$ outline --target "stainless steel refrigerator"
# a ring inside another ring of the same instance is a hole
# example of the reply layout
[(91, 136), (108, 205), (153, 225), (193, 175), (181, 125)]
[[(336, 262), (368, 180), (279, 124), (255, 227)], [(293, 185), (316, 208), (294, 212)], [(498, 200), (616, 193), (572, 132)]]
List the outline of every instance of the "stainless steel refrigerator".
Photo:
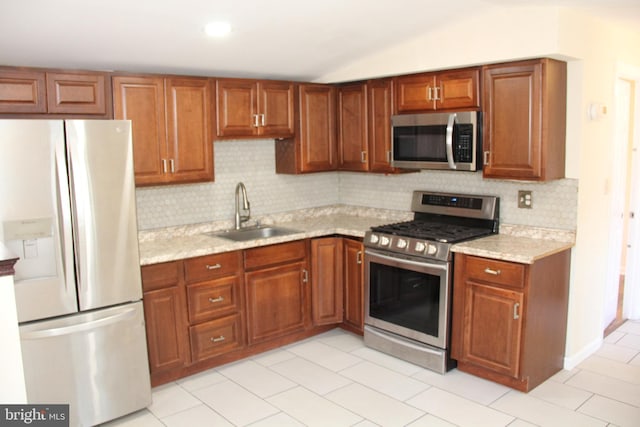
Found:
[(71, 425), (92, 426), (146, 407), (151, 401), (138, 248), (130, 121), (100, 120), (0, 120), (0, 239), (20, 257), (15, 267), (15, 290), (28, 403), (38, 404), (69, 403)]

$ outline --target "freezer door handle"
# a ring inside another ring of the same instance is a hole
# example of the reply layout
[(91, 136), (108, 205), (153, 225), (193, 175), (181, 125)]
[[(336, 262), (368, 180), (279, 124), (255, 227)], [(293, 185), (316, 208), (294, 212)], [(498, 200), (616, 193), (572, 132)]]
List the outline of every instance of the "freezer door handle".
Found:
[(74, 261), (73, 250), (72, 221), (70, 206), (69, 189), (69, 185), (66, 174), (66, 156), (64, 139), (58, 136), (55, 141), (54, 155), (55, 163), (54, 168), (56, 172), (55, 177), (57, 185), (55, 186), (56, 192), (55, 196), (56, 206), (59, 217), (59, 241), (62, 263), (62, 272), (64, 284), (68, 293), (71, 288), (75, 291)]
[(21, 333), (21, 340), (34, 340), (72, 334), (94, 329), (123, 321), (136, 315), (136, 307), (131, 307), (120, 312), (86, 322), (66, 326), (30, 331)]

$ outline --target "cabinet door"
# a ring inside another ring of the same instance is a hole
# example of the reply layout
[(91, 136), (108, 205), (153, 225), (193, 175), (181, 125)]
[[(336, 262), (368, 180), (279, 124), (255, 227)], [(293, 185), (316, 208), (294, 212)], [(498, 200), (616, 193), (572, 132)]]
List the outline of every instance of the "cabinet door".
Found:
[(303, 330), (305, 326), (305, 285), (306, 272), (304, 263), (292, 263), (266, 269), (253, 271), (245, 274), (247, 310), (249, 345), (273, 339), (294, 332)]
[(436, 109), (459, 109), (466, 108), (475, 109), (480, 107), (479, 79), (480, 69), (470, 69), (468, 70), (463, 70), (439, 73), (436, 78), (436, 86), (438, 89), (436, 104)]
[(165, 170), (167, 163), (166, 130), (164, 94), (164, 82), (162, 78), (150, 77), (116, 76), (112, 80), (113, 84), (114, 106), (114, 119), (131, 119), (134, 160), (134, 168), (136, 185), (151, 185), (165, 182)]
[(342, 322), (343, 314), (343, 273), (342, 238), (334, 237), (320, 238), (311, 240), (312, 314), (314, 325), (321, 325), (338, 323)]
[(46, 113), (47, 104), (46, 97), (46, 92), (45, 73), (40, 71), (20, 70), (6, 70), (0, 69), (0, 113)]
[(267, 81), (261, 81), (259, 84), (259, 112), (260, 116), (259, 120), (260, 126), (259, 128), (260, 134), (266, 137), (277, 137), (279, 138), (290, 137), (294, 135), (294, 89), (293, 84), (289, 82)]
[(107, 91), (109, 87), (106, 74), (94, 73), (79, 74), (77, 73), (58, 73), (46, 72), (48, 113), (75, 114), (107, 115)]
[(216, 84), (217, 130), (217, 135), (222, 137), (227, 136), (254, 136), (258, 134), (259, 124), (260, 124), (257, 110), (258, 104), (258, 87), (257, 82), (253, 80), (237, 79), (217, 79)]
[(391, 149), (391, 122), (393, 97), (392, 84), (392, 79), (379, 79), (368, 82), (368, 110), (369, 170), (372, 172), (390, 172), (394, 170), (390, 165)]
[(311, 172), (335, 170), (337, 165), (334, 117), (335, 117), (335, 89), (328, 85), (303, 84), (299, 88), (301, 163), (300, 172)]
[(213, 181), (213, 143), (211, 127), (211, 94), (209, 79), (203, 78), (172, 78), (166, 80), (167, 130), (167, 137), (169, 170), (168, 179), (172, 183)]
[(364, 273), (363, 254), (364, 249), (362, 243), (358, 241), (350, 239), (344, 239), (344, 276), (344, 323), (354, 328), (356, 332), (363, 333), (364, 323), (364, 282), (363, 277)]
[(462, 326), (462, 360), (480, 366), (487, 368), (495, 372), (508, 375), (515, 378), (519, 377), (520, 361), (520, 349), (522, 333), (523, 293), (468, 281), (465, 285), (465, 292), (464, 315)]
[(566, 118), (566, 63), (544, 59), (484, 67), (483, 107), (484, 115), (484, 139), (485, 163), (483, 177), (494, 178), (541, 180), (560, 178), (564, 177)]
[(395, 82), (396, 108), (396, 113), (405, 113), (427, 111), (434, 110), (436, 107), (434, 99), (435, 76), (431, 73), (425, 74), (417, 74), (397, 77)]
[(363, 83), (361, 84), (346, 85), (338, 88), (337, 116), (338, 142), (338, 169), (342, 170), (357, 171), (368, 171), (368, 141), (367, 98), (367, 85)]
[(143, 297), (150, 368), (151, 374), (178, 368), (185, 366), (189, 361), (188, 342), (184, 308), (185, 304), (179, 287), (171, 287), (144, 293)]

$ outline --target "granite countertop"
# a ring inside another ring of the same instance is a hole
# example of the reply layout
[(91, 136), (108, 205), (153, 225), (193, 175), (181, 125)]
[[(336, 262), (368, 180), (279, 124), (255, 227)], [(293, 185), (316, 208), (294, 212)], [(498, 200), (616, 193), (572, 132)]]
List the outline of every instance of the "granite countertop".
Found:
[(307, 210), (303, 213), (286, 214), (260, 218), (259, 224), (263, 226), (274, 225), (299, 231), (285, 236), (270, 237), (241, 242), (237, 242), (222, 238), (210, 236), (204, 233), (220, 231), (233, 227), (231, 223), (219, 223), (201, 224), (150, 231), (139, 232), (140, 264), (145, 265), (262, 246), (309, 238), (325, 236), (336, 234), (361, 238), (370, 227), (396, 221), (411, 220), (411, 213), (339, 206), (335, 207)]
[[(361, 238), (370, 227), (400, 221), (410, 220), (413, 216), (411, 212), (392, 211), (339, 205), (330, 207), (312, 209), (290, 213), (261, 217), (259, 225), (275, 225), (298, 231), (288, 235), (238, 242), (204, 234), (211, 232), (221, 231), (232, 227), (231, 221), (172, 227), (158, 230), (140, 231), (139, 236), (140, 258), (141, 265), (146, 265), (273, 244), (309, 238), (325, 236), (336, 234)], [(575, 233), (567, 230), (545, 229), (507, 225), (502, 224), (500, 228), (500, 234), (457, 244), (451, 249), (455, 252), (523, 263), (532, 263), (538, 259), (569, 248), (573, 246)]]
[(575, 232), (566, 230), (545, 229), (508, 225), (501, 225), (499, 234), (457, 244), (452, 247), (453, 252), (527, 264), (531, 264), (537, 260), (561, 251), (567, 250), (574, 246)]

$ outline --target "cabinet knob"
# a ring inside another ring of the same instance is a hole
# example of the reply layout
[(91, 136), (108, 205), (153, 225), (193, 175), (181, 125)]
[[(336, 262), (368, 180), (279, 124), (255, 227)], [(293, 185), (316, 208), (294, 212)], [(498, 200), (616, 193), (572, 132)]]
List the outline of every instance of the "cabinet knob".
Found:
[(216, 303), (225, 301), (223, 296), (219, 296), (215, 298), (211, 298), (211, 297), (208, 299), (210, 303)]
[(304, 283), (308, 283), (308, 270), (304, 269), (302, 273), (302, 282)]
[(513, 307), (513, 319), (516, 320), (520, 318), (519, 311), (520, 303), (515, 303)]
[(357, 254), (356, 259), (356, 263), (360, 265), (363, 262), (362, 257), (362, 251), (358, 251)]
[(207, 264), (206, 267), (207, 270), (214, 270), (222, 268), (221, 264), (217, 263), (218, 264), (210, 265)]
[(216, 337), (209, 338), (212, 343), (216, 343), (221, 342), (225, 340), (225, 337), (221, 335), (222, 336)]

